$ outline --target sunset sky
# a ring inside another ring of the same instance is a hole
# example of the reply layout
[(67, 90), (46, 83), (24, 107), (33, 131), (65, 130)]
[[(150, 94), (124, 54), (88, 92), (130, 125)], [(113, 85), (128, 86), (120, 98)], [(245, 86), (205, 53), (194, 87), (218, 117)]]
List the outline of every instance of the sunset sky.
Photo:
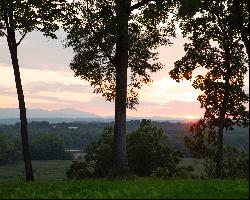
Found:
[[(73, 56), (73, 51), (69, 48), (65, 49), (61, 42), (65, 35), (61, 32), (58, 40), (53, 40), (43, 37), (42, 33), (34, 32), (28, 34), (21, 44), (18, 49), (18, 55), (21, 71), (21, 75), (27, 108), (36, 108), (49, 110), (53, 110), (71, 108), (93, 113), (102, 116), (114, 116), (114, 103), (106, 102), (102, 96), (93, 93), (93, 88), (89, 86), (89, 83), (74, 76), (73, 71), (69, 68), (69, 64)], [(152, 75), (154, 82), (149, 85), (145, 85), (139, 93), (140, 104), (137, 108), (137, 112), (128, 110), (128, 116), (143, 117), (157, 116), (166, 117), (175, 117), (198, 118), (202, 116), (203, 112), (197, 99), (200, 91), (192, 88), (191, 81), (185, 81), (178, 83), (171, 79), (168, 73), (173, 67), (174, 61), (179, 59), (184, 55), (183, 44), (188, 41), (183, 39), (179, 33), (176, 38), (172, 38), (173, 45), (159, 48), (159, 53), (160, 61), (165, 65), (164, 69)], [(9, 53), (7, 45), (6, 38), (2, 37), (0, 40), (0, 108), (18, 108), (18, 103), (14, 81), (14, 76)], [(250, 80), (246, 77), (246, 86)], [(249, 91), (248, 85), (245, 89)], [(195, 73), (201, 73), (199, 70)]]

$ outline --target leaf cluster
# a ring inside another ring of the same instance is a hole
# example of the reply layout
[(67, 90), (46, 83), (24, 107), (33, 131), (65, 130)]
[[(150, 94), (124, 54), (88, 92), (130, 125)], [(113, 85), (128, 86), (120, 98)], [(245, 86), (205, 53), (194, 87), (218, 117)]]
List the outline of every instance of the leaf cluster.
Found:
[(33, 0), (1, 0), (0, 7), (0, 36), (7, 35), (7, 28), (17, 31), (21, 36), (21, 38), (25, 36), (27, 32), (31, 32), (35, 30), (42, 31), (44, 35), (52, 38), (56, 38), (55, 31), (59, 29), (60, 24), (59, 22), (63, 15), (66, 4), (66, 0), (45, 0), (41, 1)]
[[(115, 0), (104, 0), (96, 1), (88, 0), (79, 2), (70, 5), (70, 11), (64, 23), (65, 30), (68, 34), (67, 38), (66, 45), (73, 47), (75, 55), (70, 65), (71, 69), (75, 72), (75, 76), (79, 76), (90, 83), (94, 88), (94, 93), (100, 93), (109, 101), (113, 101), (115, 97), (116, 71), (116, 67), (115, 63), (116, 57), (115, 53), (117, 38), (117, 20), (115, 12)], [(127, 95), (127, 106), (132, 109), (138, 102), (138, 95), (137, 90), (141, 88), (143, 84), (147, 84), (152, 81), (149, 74), (160, 70), (163, 66), (158, 60), (158, 53), (155, 51), (158, 46), (171, 44), (167, 36), (174, 36), (175, 34), (173, 21), (168, 13), (169, 10), (173, 9), (173, 4), (164, 2), (160, 6), (154, 2), (151, 2), (130, 13), (129, 18), (129, 58), (128, 62), (129, 76)]]

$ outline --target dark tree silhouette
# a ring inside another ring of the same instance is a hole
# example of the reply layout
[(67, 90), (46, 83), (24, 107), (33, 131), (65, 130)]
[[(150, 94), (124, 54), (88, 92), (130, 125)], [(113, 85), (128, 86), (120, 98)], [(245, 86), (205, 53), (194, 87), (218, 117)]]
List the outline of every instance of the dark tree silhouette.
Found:
[(241, 35), (241, 39), (244, 43), (246, 50), (246, 51), (248, 55), (248, 60), (249, 58), (249, 1), (247, 0), (233, 0), (230, 23), (232, 28), (238, 30), (240, 35)]
[(193, 71), (197, 68), (201, 67), (205, 68), (206, 75), (197, 75), (193, 83), (193, 87), (202, 91), (198, 98), (202, 108), (205, 108), (204, 118), (198, 121), (191, 129), (193, 136), (186, 139), (186, 143), (189, 148), (199, 154), (210, 154), (215, 150), (212, 148), (207, 148), (207, 143), (217, 148), (214, 158), (216, 163), (215, 177), (222, 177), (223, 149), (223, 129), (233, 129), (233, 126), (248, 126), (249, 122), (249, 111), (247, 111), (245, 106), (249, 101), (249, 95), (244, 92), (244, 76), (248, 69), (248, 61), (244, 52), (244, 46), (241, 41), (241, 37), (237, 29), (232, 28), (231, 23), (231, 17), (233, 5), (233, 0), (219, 1), (205, 0), (207, 1), (200, 1), (198, 12), (196, 15), (190, 18), (184, 17), (181, 26), (184, 36), (187, 36), (191, 41), (191, 43), (185, 44), (184, 47), (186, 54), (182, 59), (176, 62), (174, 68), (170, 73), (171, 77), (178, 82), (183, 79), (191, 79)]
[(158, 53), (154, 50), (161, 45), (166, 45), (170, 44), (167, 36), (174, 36), (174, 25), (169, 12), (173, 7), (172, 1), (154, 1), (144, 0), (140, 1), (120, 0), (107, 0), (93, 1), (87, 0), (73, 4), (68, 9), (69, 12), (68, 17), (65, 21), (65, 31), (68, 32), (67, 41), (67, 46), (72, 46), (75, 52), (75, 56), (70, 65), (76, 76), (80, 76), (83, 79), (89, 81), (91, 85), (95, 88), (94, 92), (102, 94), (109, 101), (115, 100), (114, 155), (114, 174), (121, 175), (127, 172), (126, 137), (126, 107), (133, 109), (138, 102), (138, 96), (137, 89), (141, 88), (143, 84), (147, 84), (151, 82), (149, 72), (156, 72), (162, 68), (162, 64), (158, 62)]
[[(59, 16), (61, 12), (62, 6), (65, 0), (49, 1), (51, 0), (41, 1), (34, 1), (24, 0), (20, 1), (6, 0), (1, 0), (0, 5), (0, 36), (6, 36), (11, 58), (14, 71), (17, 92), (19, 104), (21, 125), (21, 129), (22, 145), (23, 155), (25, 166), (26, 177), (26, 181), (33, 181), (34, 179), (31, 161), (29, 144), (28, 141), (28, 134), (27, 123), (26, 110), (25, 103), (20, 74), (18, 59), (17, 48), (20, 44), (28, 32), (35, 30), (39, 30), (43, 32), (45, 36), (49, 36), (53, 38), (56, 38), (55, 34), (52, 33), (59, 28), (57, 24), (53, 23)], [(20, 39), (17, 41), (16, 33), (20, 34)]]

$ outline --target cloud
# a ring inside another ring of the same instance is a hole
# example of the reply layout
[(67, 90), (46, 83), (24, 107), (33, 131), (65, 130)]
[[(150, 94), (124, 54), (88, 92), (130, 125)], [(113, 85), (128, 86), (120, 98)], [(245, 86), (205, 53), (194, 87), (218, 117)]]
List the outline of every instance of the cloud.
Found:
[(137, 108), (137, 111), (129, 111), (129, 114), (139, 116), (162, 116), (175, 117), (180, 116), (178, 117), (193, 116), (200, 116), (202, 115), (204, 111), (200, 108), (200, 104), (198, 102), (178, 101), (170, 101), (167, 103), (161, 103), (151, 102), (141, 101)]
[(25, 86), (26, 92), (28, 92), (32, 94), (46, 91), (47, 92), (64, 92), (77, 93), (81, 94), (82, 93), (91, 92), (90, 87), (86, 85), (76, 84), (64, 84), (60, 82), (51, 82), (40, 81), (36, 82), (31, 82), (26, 84)]
[(6, 86), (4, 85), (0, 85), (0, 95), (5, 96), (11, 96), (12, 97), (17, 96), (17, 92), (15, 88), (13, 87)]
[[(71, 48), (64, 48), (61, 41), (65, 38), (66, 34), (62, 31), (58, 31), (59, 39), (55, 40), (50, 39), (43, 37), (42, 33), (36, 32), (28, 33), (23, 41), (18, 48), (18, 55), (19, 63), (21, 68), (34, 69), (42, 70), (57, 71), (70, 71), (69, 64), (73, 56), (73, 52)], [(0, 64), (3, 66), (11, 66), (11, 61), (10, 56), (7, 44), (7, 42), (1, 39), (0, 44), (1, 45), (0, 52)]]

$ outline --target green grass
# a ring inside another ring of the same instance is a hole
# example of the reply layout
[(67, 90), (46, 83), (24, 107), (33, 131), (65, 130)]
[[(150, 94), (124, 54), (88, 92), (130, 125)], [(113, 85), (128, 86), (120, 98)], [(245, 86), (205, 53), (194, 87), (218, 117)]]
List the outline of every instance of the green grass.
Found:
[(187, 198), (194, 199), (217, 198), (236, 199), (249, 198), (249, 192), (248, 188), (249, 184), (247, 180), (172, 180), (167, 180), (148, 178), (138, 178), (133, 180), (111, 180), (103, 179), (75, 181), (40, 182), (30, 183), (18, 182), (20, 183), (0, 183), (0, 198), (25, 198), (29, 199), (34, 198), (69, 198), (79, 198), (77, 199), (86, 198), (133, 198), (131, 199), (140, 198), (138, 199), (147, 198), (153, 199), (164, 198), (180, 199)]
[[(66, 178), (66, 171), (72, 163), (72, 161), (70, 160), (56, 160), (42, 161), (38, 161), (34, 160), (32, 162), (34, 174), (36, 180), (65, 180)], [(0, 182), (5, 181), (11, 181), (24, 180), (25, 176), (24, 175), (24, 163), (21, 161), (16, 164), (6, 165), (0, 166)]]
[[(33, 160), (32, 162), (35, 179), (41, 181), (45, 180), (49, 180), (49, 181), (53, 180), (57, 181), (66, 179), (66, 171), (72, 163), (72, 161), (70, 160), (53, 160), (43, 161)], [(5, 181), (17, 181), (24, 180), (25, 176), (24, 175), (24, 163), (21, 161), (16, 164), (6, 165), (0, 166), (0, 182)], [(187, 158), (183, 158), (180, 164), (181, 165), (192, 165), (194, 168), (194, 174), (196, 175), (200, 175), (204, 173), (202, 163), (203, 161), (199, 159)]]
[[(28, 183), (24, 182), (24, 166), (23, 162), (11, 165), (0, 166), (0, 198), (25, 198), (82, 198), (149, 198), (153, 199), (158, 198), (207, 198), (229, 198), (233, 199), (242, 198), (249, 198), (249, 193), (248, 186), (249, 184), (247, 180), (215, 180), (211, 179), (203, 180), (166, 180), (151, 178), (138, 178), (127, 180), (112, 180), (102, 179), (75, 181), (67, 181), (65, 172), (72, 162), (73, 161), (61, 160), (57, 160), (53, 161), (32, 161), (36, 181), (33, 183)], [(189, 164), (194, 166), (198, 174), (202, 172), (202, 161), (190, 159), (183, 159), (181, 164)]]

